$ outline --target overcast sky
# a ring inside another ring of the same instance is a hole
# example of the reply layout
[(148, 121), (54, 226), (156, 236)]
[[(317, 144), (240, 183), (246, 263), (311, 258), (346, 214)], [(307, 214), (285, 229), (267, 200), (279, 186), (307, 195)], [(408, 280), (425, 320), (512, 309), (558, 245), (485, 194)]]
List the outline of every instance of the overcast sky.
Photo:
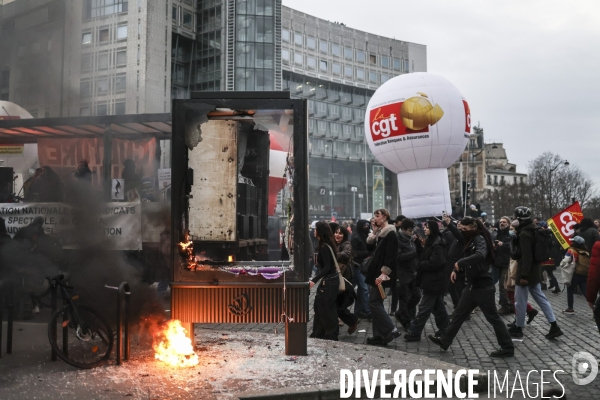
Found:
[(444, 76), (457, 86), (469, 103), (474, 126), (479, 121), (485, 133), (486, 142), (503, 142), (510, 162), (516, 163), (518, 172), (527, 172), (528, 162), (546, 151), (557, 153), (586, 172), (600, 188), (600, 0), (485, 0), (410, 0), (283, 0), (283, 5), (327, 20), (345, 23), (349, 27), (427, 46), (428, 72)]

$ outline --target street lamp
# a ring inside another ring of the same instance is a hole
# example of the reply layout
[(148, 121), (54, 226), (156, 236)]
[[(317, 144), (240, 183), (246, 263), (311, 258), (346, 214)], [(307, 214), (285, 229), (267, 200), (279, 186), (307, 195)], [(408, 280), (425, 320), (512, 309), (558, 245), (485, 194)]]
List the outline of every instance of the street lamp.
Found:
[(353, 187), (355, 186), (351, 187), (351, 192), (353, 192), (353, 218), (356, 219), (355, 199), (356, 197), (357, 187)]
[(552, 196), (552, 173), (558, 168), (562, 165), (567, 166), (569, 166), (569, 162), (566, 160), (560, 160), (554, 167), (550, 168), (549, 173), (549, 194), (548, 199), (549, 203), (550, 213), (549, 217), (552, 217), (554, 213), (553, 211)]
[(359, 193), (358, 195), (359, 199), (359, 213), (362, 213), (362, 204), (363, 194)]

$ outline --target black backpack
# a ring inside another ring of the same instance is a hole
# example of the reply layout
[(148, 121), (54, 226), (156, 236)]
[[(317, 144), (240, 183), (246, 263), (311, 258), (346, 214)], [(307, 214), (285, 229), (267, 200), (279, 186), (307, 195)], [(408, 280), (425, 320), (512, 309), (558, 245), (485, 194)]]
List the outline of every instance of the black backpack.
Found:
[(548, 229), (544, 229), (539, 227), (534, 230), (533, 263), (541, 263), (547, 261), (551, 258), (550, 250), (552, 245), (552, 232)]

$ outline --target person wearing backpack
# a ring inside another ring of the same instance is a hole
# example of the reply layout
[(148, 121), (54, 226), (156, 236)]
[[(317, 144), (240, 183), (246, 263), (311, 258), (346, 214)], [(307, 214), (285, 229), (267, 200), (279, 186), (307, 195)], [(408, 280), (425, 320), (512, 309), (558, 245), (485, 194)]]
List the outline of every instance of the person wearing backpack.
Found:
[(520, 249), (520, 254), (518, 257), (515, 292), (515, 305), (517, 317), (515, 326), (508, 329), (512, 337), (519, 338), (523, 337), (522, 329), (525, 325), (525, 320), (528, 296), (530, 294), (544, 313), (551, 326), (549, 333), (544, 336), (549, 339), (553, 339), (564, 334), (557, 324), (555, 316), (551, 306), (548, 300), (541, 289), (541, 284), (542, 276), (540, 263), (545, 256), (548, 260), (549, 254), (545, 255), (541, 254), (544, 250), (548, 254), (548, 249), (541, 246), (536, 241), (539, 231), (536, 234), (536, 229), (542, 230), (531, 220), (531, 211), (529, 207), (519, 206), (514, 211), (515, 217), (520, 224), (516, 227), (518, 245)]
[(576, 236), (571, 239), (572, 243), (568, 250), (562, 263), (572, 262), (575, 266), (570, 282), (566, 283), (567, 287), (567, 299), (568, 307), (563, 312), (564, 314), (571, 315), (575, 313), (573, 308), (574, 300), (574, 293), (577, 287), (579, 287), (583, 295), (586, 296), (586, 288), (590, 263), (590, 255), (586, 247), (584, 238), (580, 236)]

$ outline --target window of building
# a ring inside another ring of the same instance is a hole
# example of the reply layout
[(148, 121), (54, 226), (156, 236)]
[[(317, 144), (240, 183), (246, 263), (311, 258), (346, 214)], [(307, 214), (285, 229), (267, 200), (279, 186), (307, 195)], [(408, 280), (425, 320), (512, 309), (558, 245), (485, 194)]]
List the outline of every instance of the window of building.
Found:
[(178, 7), (174, 6), (172, 8), (172, 19), (173, 21), (177, 21), (177, 8)]
[(87, 19), (110, 15), (117, 13), (126, 12), (128, 11), (128, 0), (85, 0), (83, 8), (83, 18)]
[(115, 115), (124, 115), (125, 113), (126, 103), (123, 101), (119, 102), (116, 102), (115, 105)]
[(338, 117), (339, 115), (339, 106), (334, 104), (330, 104), (329, 107), (329, 115), (333, 117)]
[(125, 91), (126, 89), (126, 76), (124, 75), (120, 75), (115, 77), (115, 91)]
[(91, 111), (89, 106), (85, 106), (87, 107), (81, 107), (80, 110), (80, 116), (89, 116), (91, 115)]
[(285, 49), (283, 49), (282, 48), (281, 53), (282, 60), (289, 61), (290, 59), (290, 54), (289, 50)]
[(99, 42), (108, 42), (109, 40), (109, 28), (99, 29)]
[[(317, 149), (322, 152), (325, 148), (324, 141), (323, 139), (318, 139), (317, 142)], [(321, 122), (323, 121), (318, 121)]]
[(340, 75), (341, 73), (341, 64), (337, 63), (332, 63), (332, 72), (333, 74)]
[(492, 183), (491, 175), (487, 175), (487, 184), (489, 185), (493, 184)]
[(320, 70), (324, 72), (327, 72), (328, 70), (327, 65), (327, 61), (323, 60), (320, 60)]
[(80, 97), (87, 97), (91, 95), (91, 82), (89, 81), (83, 81), (81, 82), (80, 83)]
[(98, 55), (98, 64), (97, 62), (98, 69), (106, 69), (108, 68), (109, 60), (109, 54), (107, 53), (102, 53)]
[(127, 37), (127, 25), (122, 25), (117, 27), (117, 39), (119, 40), (128, 38)]
[(325, 115), (327, 110), (327, 106), (326, 103), (320, 102), (316, 102), (317, 106), (317, 110), (319, 114), (324, 115)]
[(348, 60), (353, 60), (353, 49), (350, 47), (344, 47), (344, 58)]
[(498, 176), (495, 175), (494, 178), (494, 185), (497, 185), (498, 183)]
[(294, 32), (294, 43), (297, 45), (302, 46), (303, 44), (303, 34), (298, 32)]
[(513, 183), (516, 184), (517, 182), (517, 177), (515, 177), (517, 176), (513, 177)]
[(364, 63), (365, 61), (365, 52), (361, 50), (356, 50), (356, 61), (359, 62)]
[(106, 94), (108, 91), (108, 78), (101, 78), (97, 80), (97, 93), (100, 94)]
[(281, 36), (283, 41), (289, 42), (290, 38), (290, 31), (286, 29), (282, 29), (281, 32)]
[(377, 65), (377, 58), (376, 54), (369, 54), (369, 56), (370, 64), (375, 65)]
[(369, 71), (369, 82), (374, 84), (378, 83), (377, 76), (377, 72), (373, 71)]
[(343, 137), (347, 139), (351, 138), (352, 132), (352, 126), (350, 125), (344, 124), (342, 127), (342, 129)]
[(107, 115), (108, 111), (108, 108), (106, 104), (99, 104), (101, 105), (97, 105), (96, 114), (96, 115), (100, 116)]
[(354, 77), (353, 76), (353, 68), (354, 67), (346, 65), (344, 69), (344, 73), (345, 77), (350, 78)]
[(356, 157), (363, 157), (363, 149), (361, 144), (356, 144), (355, 150), (356, 152)]
[(331, 47), (332, 53), (334, 56), (341, 57), (341, 46), (337, 44), (332, 44)]
[(189, 28), (191, 28), (192, 24), (192, 15), (190, 12), (184, 11), (183, 14), (183, 26)]
[(318, 132), (324, 134), (327, 130), (327, 125), (326, 121), (320, 120), (317, 121), (317, 126)]
[(294, 63), (299, 65), (303, 65), (303, 57), (302, 53), (299, 53), (295, 52), (294, 55)]
[(316, 67), (316, 58), (314, 57), (308, 56), (307, 59), (307, 67), (310, 68), (315, 69)]
[(356, 68), (356, 75), (357, 79), (361, 80), (365, 80), (365, 70), (361, 68)]
[(116, 64), (117, 66), (121, 66), (126, 65), (127, 58), (126, 53), (126, 51), (118, 51), (116, 54)]
[(326, 40), (320, 39), (319, 42), (319, 50), (321, 53), (328, 54), (329, 50), (329, 48), (328, 41)]
[(389, 68), (389, 57), (385, 56), (380, 56), (381, 66), (381, 67), (385, 68)]
[[(364, 128), (361, 124), (360, 126), (355, 126), (355, 135), (356, 139), (362, 139), (364, 134)], [(364, 115), (364, 112), (361, 114)]]
[(91, 56), (88, 54), (84, 55), (83, 54), (81, 61), (81, 72), (87, 72), (91, 70)]
[(520, 183), (523, 184), (524, 182), (524, 178), (522, 177), (520, 177)]
[(390, 76), (386, 74), (381, 74), (381, 82), (382, 84), (389, 80), (390, 78)]
[(92, 41), (92, 34), (88, 32), (89, 33), (83, 33), (82, 38), (82, 44), (90, 44)]
[(330, 126), (331, 132), (333, 135), (334, 136), (338, 136), (340, 132), (340, 124), (336, 123), (330, 123)]
[[(364, 110), (360, 108), (355, 108), (354, 111), (355, 120), (357, 121), (361, 121), (364, 120)], [(358, 127), (361, 129), (362, 129), (362, 127)]]
[(343, 151), (346, 156), (349, 156), (350, 154), (350, 144), (348, 143), (344, 143), (343, 147)]
[(308, 36), (307, 37), (307, 47), (310, 49), (314, 50), (316, 47), (316, 40), (314, 37)]
[(399, 71), (402, 69), (401, 59), (393, 58), (393, 69)]

